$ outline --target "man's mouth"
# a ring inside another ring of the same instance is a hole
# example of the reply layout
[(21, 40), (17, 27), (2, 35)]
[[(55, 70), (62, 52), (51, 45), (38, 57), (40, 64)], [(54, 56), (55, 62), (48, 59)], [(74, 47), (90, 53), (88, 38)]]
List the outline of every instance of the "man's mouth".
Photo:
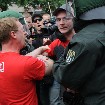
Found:
[(61, 27), (63, 28), (59, 28), (62, 29), (67, 29), (67, 27)]
[(41, 25), (38, 25), (38, 27), (41, 27)]

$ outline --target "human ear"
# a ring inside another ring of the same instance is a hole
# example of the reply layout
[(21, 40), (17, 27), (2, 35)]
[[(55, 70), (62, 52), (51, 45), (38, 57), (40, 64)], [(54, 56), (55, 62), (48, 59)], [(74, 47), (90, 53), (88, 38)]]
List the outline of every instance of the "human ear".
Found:
[(13, 31), (11, 31), (10, 34), (12, 38), (16, 38), (16, 33)]

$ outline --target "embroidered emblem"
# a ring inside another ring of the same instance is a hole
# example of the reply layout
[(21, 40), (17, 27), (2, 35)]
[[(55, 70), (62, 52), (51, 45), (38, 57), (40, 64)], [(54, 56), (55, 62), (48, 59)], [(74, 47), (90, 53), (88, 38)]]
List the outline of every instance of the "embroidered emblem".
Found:
[(76, 53), (75, 55), (75, 51), (71, 50), (69, 50), (66, 57), (66, 62), (69, 63), (73, 61), (75, 57)]
[(0, 72), (4, 72), (4, 62), (0, 62)]

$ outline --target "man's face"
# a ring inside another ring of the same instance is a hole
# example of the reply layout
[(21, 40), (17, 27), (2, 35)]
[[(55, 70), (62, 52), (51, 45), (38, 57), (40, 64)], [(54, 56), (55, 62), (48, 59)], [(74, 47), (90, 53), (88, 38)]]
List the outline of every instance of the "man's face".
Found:
[(35, 17), (33, 24), (36, 30), (38, 31), (42, 30), (40, 29), (44, 27), (43, 23), (43, 19), (39, 17)]
[(25, 19), (27, 23), (29, 28), (33, 27), (32, 26), (32, 21), (31, 17), (29, 17), (25, 18)]
[(56, 23), (60, 32), (63, 34), (66, 34), (72, 31), (73, 27), (73, 17), (69, 16), (67, 17), (66, 11), (61, 11), (57, 14), (56, 19)]
[(50, 15), (49, 14), (45, 14), (44, 16), (43, 14), (43, 20), (49, 22), (50, 20)]
[(23, 48), (25, 45), (26, 32), (24, 29), (22, 24), (18, 21), (16, 21), (17, 27), (18, 25), (18, 31), (14, 34), (16, 35), (17, 43), (20, 47), (21, 48)]
[(45, 26), (50, 26), (51, 25), (50, 21), (50, 17), (51, 18), (49, 14), (44, 14), (43, 16), (43, 20), (45, 24)]

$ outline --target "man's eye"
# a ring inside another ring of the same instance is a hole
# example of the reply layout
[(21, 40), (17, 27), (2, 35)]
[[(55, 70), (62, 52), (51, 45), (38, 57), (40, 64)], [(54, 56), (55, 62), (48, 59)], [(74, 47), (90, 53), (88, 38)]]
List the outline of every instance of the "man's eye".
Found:
[(66, 17), (64, 17), (63, 20), (66, 20)]
[(61, 19), (60, 18), (56, 18), (56, 21), (60, 21)]
[(68, 17), (65, 17), (62, 19), (66, 20), (70, 20), (72, 18)]

